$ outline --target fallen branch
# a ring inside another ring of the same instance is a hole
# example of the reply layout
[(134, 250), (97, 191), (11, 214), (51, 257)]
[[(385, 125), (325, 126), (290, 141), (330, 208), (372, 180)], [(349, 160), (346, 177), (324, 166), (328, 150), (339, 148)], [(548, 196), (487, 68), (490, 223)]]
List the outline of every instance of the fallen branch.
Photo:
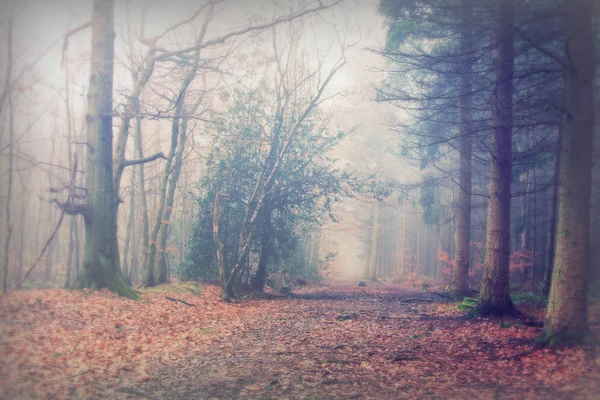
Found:
[(52, 241), (56, 235), (63, 221), (65, 213), (64, 210), (61, 210), (60, 218), (54, 230), (49, 238), (46, 243), (39, 256), (33, 264), (27, 271), (23, 277), (18, 281), (14, 288), (14, 289), (18, 289), (37, 265), (45, 253), (49, 246)]
[(69, 355), (73, 354), (78, 347), (82, 339), (81, 337), (77, 342), (76, 344), (69, 354), (71, 354)]
[(167, 296), (165, 296), (166, 299), (175, 302), (179, 302), (184, 304), (188, 306), (195, 307), (196, 307), (196, 305), (185, 301), (180, 299), (175, 298)]
[(407, 299), (398, 301), (402, 303), (415, 302), (435, 302), (435, 300), (423, 299), (414, 298), (411, 298)]
[(72, 378), (76, 377), (81, 376), (90, 372), (91, 372), (91, 369), (89, 369), (87, 370), (82, 372), (74, 375), (69, 376), (66, 378)]

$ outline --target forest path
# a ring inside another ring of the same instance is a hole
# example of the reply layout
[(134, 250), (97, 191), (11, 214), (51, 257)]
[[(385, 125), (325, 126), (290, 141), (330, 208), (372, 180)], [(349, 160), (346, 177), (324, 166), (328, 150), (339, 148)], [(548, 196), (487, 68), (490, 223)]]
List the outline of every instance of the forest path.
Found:
[[(540, 329), (493, 321), (469, 321), (462, 319), (454, 304), (444, 304), (442, 296), (392, 284), (378, 283), (362, 287), (350, 283), (341, 285), (308, 287), (297, 290), (295, 296), (272, 300), (247, 301), (230, 306), (244, 310), (237, 318), (225, 320), (225, 334), (211, 336), (210, 345), (199, 349), (190, 344), (184, 358), (175, 363), (167, 363), (157, 368), (150, 379), (137, 387), (132, 397), (148, 394), (155, 399), (320, 399), (505, 398), (571, 398), (581, 391), (598, 394), (598, 385), (591, 387), (582, 377), (570, 374), (557, 384), (549, 384), (553, 374), (570, 366), (552, 350), (536, 348), (534, 340)], [(536, 352), (542, 355), (538, 362), (527, 360)]]
[[(220, 300), (218, 286), (192, 283), (165, 285), (141, 291), (141, 301), (133, 301), (103, 290), (93, 292), (58, 289), (32, 289), (13, 292), (0, 298), (0, 399), (291, 399), (600, 399), (600, 358), (595, 348), (585, 347), (549, 349), (537, 347), (535, 340), (541, 328), (526, 326), (519, 320), (464, 320), (455, 303), (447, 302), (439, 295), (392, 283), (367, 283), (367, 288), (349, 282), (335, 285), (312, 285), (296, 289), (293, 296), (278, 296), (271, 300), (250, 299), (229, 303)], [(590, 306), (590, 321), (596, 334), (600, 334), (600, 305)], [(543, 319), (543, 308), (526, 310)]]

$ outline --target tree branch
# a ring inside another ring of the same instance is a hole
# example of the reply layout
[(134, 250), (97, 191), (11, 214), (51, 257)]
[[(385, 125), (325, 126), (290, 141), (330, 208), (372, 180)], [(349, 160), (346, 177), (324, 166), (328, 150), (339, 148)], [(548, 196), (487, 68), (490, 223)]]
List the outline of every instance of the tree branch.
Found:
[(43, 256), (52, 241), (56, 235), (61, 225), (64, 218), (65, 212), (61, 212), (59, 220), (54, 230), (49, 238), (46, 243), (39, 256), (33, 264), (28, 270), (25, 274), (17, 283), (13, 289), (18, 289), (37, 265)]
[(126, 160), (122, 163), (124, 167), (142, 164), (148, 163), (160, 158), (165, 159), (167, 159), (163, 152), (158, 153), (151, 156), (136, 160)]
[(285, 22), (289, 22), (312, 13), (314, 13), (325, 10), (334, 6), (341, 2), (343, 0), (338, 0), (327, 6), (323, 6), (321, 2), (319, 2), (319, 6), (285, 16), (281, 16), (270, 22), (252, 26), (226, 34), (220, 37), (184, 49), (167, 52), (156, 56), (155, 59), (157, 61), (166, 59), (172, 56), (176, 56), (196, 51), (197, 50), (215, 45), (220, 44), (233, 37), (240, 36), (253, 31), (262, 30)]
[(91, 26), (91, 21), (89, 21), (67, 32), (64, 37), (64, 41), (63, 44), (62, 49), (61, 68), (64, 64), (64, 57), (66, 50), (67, 52), (68, 45), (68, 41), (69, 37), (74, 35), (87, 28)]

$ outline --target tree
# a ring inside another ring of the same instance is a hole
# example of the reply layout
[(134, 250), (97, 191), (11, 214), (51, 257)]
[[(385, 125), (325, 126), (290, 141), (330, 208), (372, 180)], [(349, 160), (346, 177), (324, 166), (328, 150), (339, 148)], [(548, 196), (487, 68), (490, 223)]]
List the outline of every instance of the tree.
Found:
[(381, 229), (380, 216), (380, 202), (377, 202), (374, 207), (373, 223), (372, 227), (371, 242), (371, 247), (368, 268), (369, 279), (375, 282), (377, 281), (378, 273), (378, 265), (382, 263), (378, 259), (378, 255), (379, 233)]
[(479, 302), (475, 312), (479, 315), (500, 315), (513, 313), (515, 309), (509, 294), (510, 232), (510, 214), (512, 150), (512, 129), (514, 37), (514, 0), (497, 0), (499, 19), (496, 25), (497, 45), (494, 56), (495, 89), (492, 106), (493, 133), (491, 153), (488, 217), (486, 233), (486, 253)]
[[(470, 260), (471, 216), (472, 168), (471, 164), (472, 160), (473, 137), (472, 132), (472, 64), (468, 59), (463, 64), (460, 79), (460, 107), (461, 123), (459, 127), (460, 144), (459, 157), (459, 186), (456, 234), (456, 245), (454, 263), (450, 293), (452, 297), (459, 298), (469, 295), (468, 277)], [(467, 57), (471, 56), (473, 49), (473, 29), (471, 25), (472, 11), (472, 0), (461, 0), (462, 21), (463, 25), (460, 32), (460, 52)]]
[(113, 182), (113, 153), (112, 148), (113, 130), (112, 126), (114, 39), (114, 0), (94, 0), (92, 13), (91, 66), (89, 84), (86, 122), (87, 134), (87, 162), (86, 166), (87, 176), (87, 203), (77, 208), (71, 203), (58, 205), (66, 212), (83, 214), (85, 226), (85, 241), (83, 270), (75, 284), (76, 288), (88, 288), (98, 289), (106, 287), (123, 296), (134, 297), (138, 296), (127, 286), (120, 268), (117, 234), (116, 200)]
[(6, 228), (4, 246), (4, 255), (2, 263), (2, 293), (5, 294), (8, 290), (8, 279), (9, 257), (10, 245), (13, 229), (11, 213), (11, 207), (13, 184), (13, 156), (15, 146), (14, 141), (14, 115), (11, 83), (12, 77), (13, 47), (13, 41), (12, 37), (13, 33), (13, 18), (10, 14), (7, 29), (7, 51), (5, 79), (3, 91), (0, 103), (0, 117), (2, 114), (4, 103), (7, 99), (8, 107), (9, 126), (8, 128), (9, 132), (8, 145), (9, 150), (8, 155), (8, 177), (7, 192), (5, 202), (5, 208)]
[(587, 281), (589, 258), (590, 209), (594, 114), (594, 63), (593, 0), (571, 0), (564, 3), (564, 87), (565, 111), (563, 117), (561, 156), (559, 178), (559, 199), (556, 250), (547, 315), (541, 340), (551, 345), (585, 341), (590, 336), (587, 318)]

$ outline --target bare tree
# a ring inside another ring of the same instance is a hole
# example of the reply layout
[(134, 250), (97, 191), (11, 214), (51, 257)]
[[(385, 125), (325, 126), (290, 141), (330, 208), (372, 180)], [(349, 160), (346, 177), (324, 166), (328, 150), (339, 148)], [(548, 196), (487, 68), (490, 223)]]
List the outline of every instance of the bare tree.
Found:
[(2, 111), (5, 99), (8, 101), (8, 176), (7, 193), (5, 203), (5, 212), (6, 226), (2, 275), (2, 289), (5, 294), (8, 289), (8, 277), (10, 244), (12, 236), (13, 230), (11, 212), (11, 205), (13, 185), (13, 173), (14, 127), (13, 118), (14, 114), (12, 93), (11, 89), (12, 81), (12, 64), (13, 56), (12, 52), (13, 42), (13, 37), (12, 16), (9, 16), (9, 20), (7, 30), (7, 51), (5, 81), (1, 100), (0, 101), (0, 116), (2, 115)]

